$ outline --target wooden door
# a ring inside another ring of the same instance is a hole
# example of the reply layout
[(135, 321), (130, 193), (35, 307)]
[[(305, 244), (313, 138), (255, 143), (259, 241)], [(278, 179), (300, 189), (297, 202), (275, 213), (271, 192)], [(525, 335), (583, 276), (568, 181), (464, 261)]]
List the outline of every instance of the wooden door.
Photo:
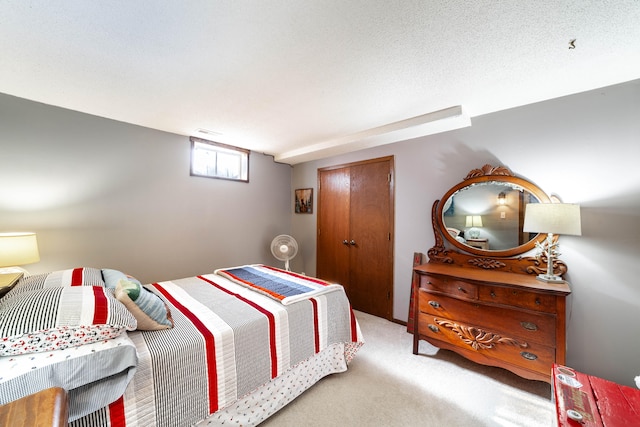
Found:
[(350, 246), (348, 242), (349, 235), (350, 197), (350, 168), (340, 168), (338, 169), (319, 172), (318, 217), (317, 254), (317, 276), (326, 280), (341, 284), (349, 283), (349, 253)]
[(350, 231), (350, 267), (351, 271), (349, 287), (351, 301), (354, 308), (380, 317), (391, 318), (391, 304), (393, 285), (392, 274), (393, 254), (391, 218), (390, 219), (391, 200), (390, 196), (391, 176), (390, 161), (385, 161), (351, 166)]
[(319, 171), (318, 234), (317, 275), (323, 279), (335, 281), (344, 286), (353, 308), (365, 312), (388, 319), (392, 319), (393, 271), (393, 157), (387, 157)]

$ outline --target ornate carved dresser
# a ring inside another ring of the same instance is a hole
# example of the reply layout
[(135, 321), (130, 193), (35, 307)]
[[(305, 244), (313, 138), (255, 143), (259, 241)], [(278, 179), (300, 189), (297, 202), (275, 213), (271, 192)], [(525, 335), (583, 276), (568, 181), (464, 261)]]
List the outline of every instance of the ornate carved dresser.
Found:
[[(414, 266), (412, 289), (413, 330), (414, 334), (413, 353), (417, 355), (419, 339), (423, 339), (440, 348), (451, 350), (475, 362), (505, 368), (525, 378), (551, 382), (553, 363), (564, 364), (566, 352), (566, 300), (571, 291), (567, 283), (546, 283), (537, 279), (535, 275), (547, 271), (544, 255), (527, 257), (522, 255), (536, 247), (546, 236), (542, 235), (529, 235), (522, 232), (524, 206), (528, 203), (551, 203), (549, 197), (532, 183), (514, 176), (507, 168), (486, 166), (469, 173), (463, 182), (454, 187), (439, 201), (435, 202), (432, 209), (432, 221), (435, 237), (435, 246), (428, 251), (429, 263)], [(464, 239), (447, 232), (448, 228), (463, 228), (455, 217), (480, 213), (486, 226), (481, 231), (493, 245), (489, 250), (465, 244)], [(509, 202), (505, 208), (494, 206), (500, 192), (507, 193)], [(563, 275), (566, 271), (566, 264), (556, 259), (553, 265), (554, 274)], [(468, 212), (469, 206), (475, 206), (476, 211)], [(512, 222), (512, 230), (504, 231), (509, 228), (507, 221)]]

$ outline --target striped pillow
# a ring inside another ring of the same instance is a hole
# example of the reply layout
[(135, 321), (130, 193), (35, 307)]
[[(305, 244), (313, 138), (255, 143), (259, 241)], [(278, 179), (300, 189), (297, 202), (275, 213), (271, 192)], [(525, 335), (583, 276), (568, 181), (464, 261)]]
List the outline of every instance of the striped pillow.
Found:
[(116, 298), (126, 306), (129, 311), (133, 314), (137, 321), (137, 330), (155, 330), (168, 329), (173, 327), (173, 321), (170, 311), (168, 307), (161, 298), (145, 288), (136, 279), (122, 279), (117, 282), (115, 293)]
[(14, 297), (0, 305), (0, 356), (7, 356), (57, 350), (81, 345), (113, 338), (128, 330), (134, 330), (137, 325), (136, 319), (106, 288), (98, 286), (78, 286), (41, 289), (23, 293)]
[(43, 289), (64, 287), (71, 286), (105, 286), (100, 269), (88, 267), (78, 268), (62, 270), (46, 273), (27, 276), (21, 279), (11, 291), (7, 294), (6, 298), (13, 297), (26, 292)]

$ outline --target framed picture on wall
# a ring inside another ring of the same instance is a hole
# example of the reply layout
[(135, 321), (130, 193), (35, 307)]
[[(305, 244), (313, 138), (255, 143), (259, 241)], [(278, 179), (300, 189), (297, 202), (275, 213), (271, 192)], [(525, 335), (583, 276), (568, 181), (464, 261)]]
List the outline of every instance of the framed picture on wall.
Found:
[(294, 191), (295, 195), (295, 213), (307, 214), (311, 214), (313, 211), (313, 188), (306, 188), (304, 189), (297, 189)]

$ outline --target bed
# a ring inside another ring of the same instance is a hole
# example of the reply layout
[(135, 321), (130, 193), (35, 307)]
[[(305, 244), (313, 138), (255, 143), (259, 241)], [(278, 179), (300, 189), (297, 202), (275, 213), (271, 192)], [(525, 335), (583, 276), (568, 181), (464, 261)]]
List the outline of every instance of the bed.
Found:
[(0, 300), (0, 405), (52, 386), (64, 387), (69, 397), (69, 419), (71, 427), (108, 426), (258, 425), (328, 374), (343, 372), (364, 342), (359, 326), (342, 287), (313, 278), (262, 265), (249, 265), (220, 270), (204, 275), (143, 285), (133, 277), (112, 269), (78, 268), (25, 277)]

